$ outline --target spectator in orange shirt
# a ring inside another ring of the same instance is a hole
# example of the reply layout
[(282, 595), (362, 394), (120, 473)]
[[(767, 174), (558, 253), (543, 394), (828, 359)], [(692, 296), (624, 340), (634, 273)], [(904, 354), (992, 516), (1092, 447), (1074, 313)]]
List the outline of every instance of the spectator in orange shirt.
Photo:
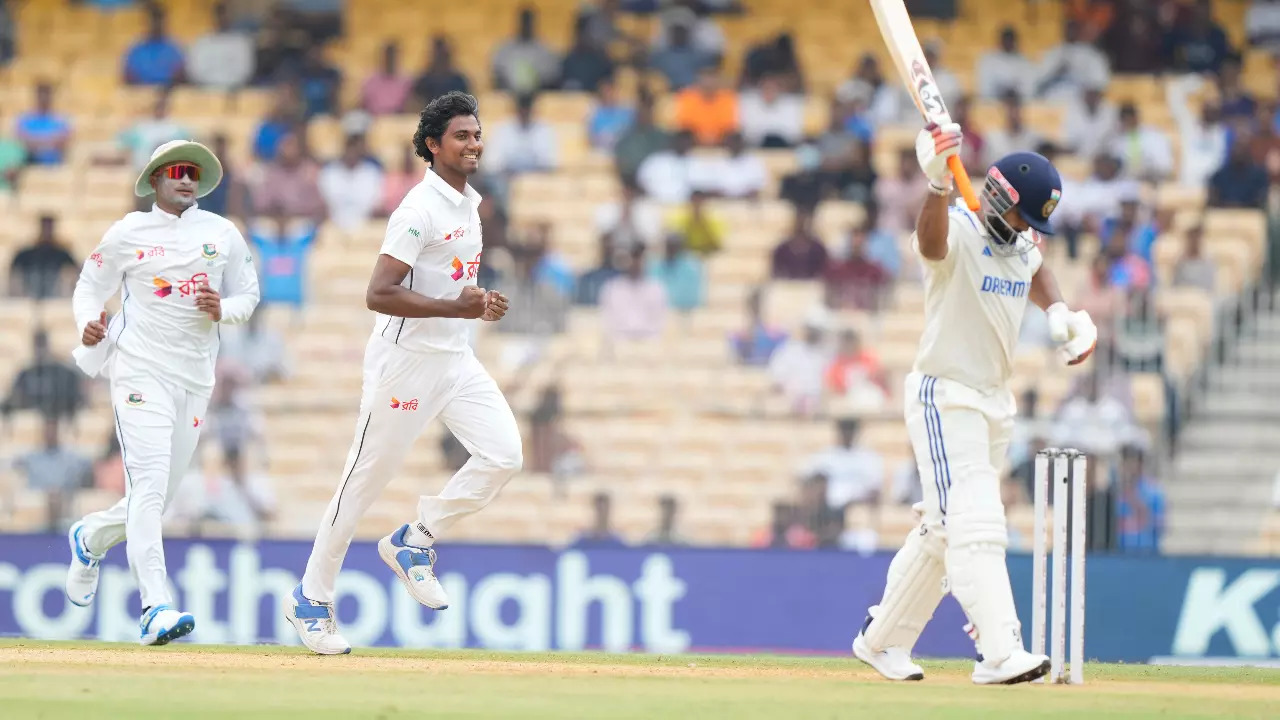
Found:
[(692, 132), (701, 145), (720, 145), (727, 135), (737, 130), (739, 126), (737, 94), (723, 86), (718, 68), (708, 67), (701, 70), (695, 84), (679, 92), (676, 98), (676, 124), (678, 128)]
[(836, 355), (826, 371), (826, 385), (831, 392), (840, 396), (845, 396), (865, 390), (859, 386), (865, 383), (874, 386), (887, 395), (888, 391), (882, 367), (876, 354), (862, 345), (860, 336), (854, 329), (846, 329), (841, 333)]

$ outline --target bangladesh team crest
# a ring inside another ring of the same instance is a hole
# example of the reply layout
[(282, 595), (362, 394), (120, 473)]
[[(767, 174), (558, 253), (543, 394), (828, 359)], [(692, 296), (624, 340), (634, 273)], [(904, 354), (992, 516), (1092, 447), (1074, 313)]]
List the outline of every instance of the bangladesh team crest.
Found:
[(138, 406), (144, 404), (144, 399), (140, 393), (130, 393), (127, 398), (127, 403), (132, 406)]
[(203, 244), (202, 255), (206, 260), (212, 260), (218, 256), (218, 251), (215, 244)]

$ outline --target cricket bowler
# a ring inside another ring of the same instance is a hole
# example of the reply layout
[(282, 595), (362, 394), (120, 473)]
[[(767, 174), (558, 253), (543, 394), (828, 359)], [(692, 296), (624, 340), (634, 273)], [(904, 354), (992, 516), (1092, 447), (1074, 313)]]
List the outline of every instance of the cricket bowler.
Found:
[(352, 444), (335, 494), (324, 513), (302, 581), (284, 602), (284, 613), (309, 649), (319, 654), (345, 654), (352, 648), (339, 632), (334, 607), (336, 580), (360, 518), (400, 468), (407, 452), (429, 422), (438, 416), (472, 455), (438, 494), (422, 496), (415, 517), (378, 542), (378, 553), (416, 601), (436, 611), (448, 608), (448, 597), (433, 571), (437, 556), (433, 546), (459, 520), (484, 508), (522, 467), (522, 445), (516, 419), (500, 389), (468, 345), (473, 320), (498, 321), (509, 307), (502, 294), (476, 287), (483, 245), (478, 207), (482, 198), (467, 181), (477, 171), (484, 146), (475, 97), (453, 91), (431, 101), (422, 112), (412, 146), (430, 167), (390, 217), (366, 295), (366, 306), (378, 314), (365, 353), (363, 391)]
[(924, 671), (912, 661), (912, 649), (948, 588), (965, 611), (978, 654), (971, 680), (977, 684), (1009, 684), (1031, 681), (1048, 673), (1050, 658), (1025, 651), (1006, 566), (1007, 529), (999, 482), (1014, 423), (1015, 399), (1009, 384), (1019, 332), (1028, 300), (1045, 310), (1059, 360), (1070, 366), (1084, 361), (1095, 348), (1098, 331), (1086, 312), (1069, 310), (1039, 250), (1040, 236), (1053, 234), (1050, 217), (1061, 197), (1061, 176), (1046, 158), (1028, 151), (1002, 157), (987, 172), (978, 213), (950, 201), (953, 180), (946, 159), (961, 152), (961, 126), (929, 124), (917, 137), (916, 155), (931, 190), (920, 212), (912, 242), (924, 267), (926, 325), (911, 373), (905, 379), (905, 418), (923, 487), (923, 501), (915, 507), (921, 518), (890, 565), (882, 600), (868, 610), (868, 617), (853, 644), (853, 654), (890, 680), (922, 680)]

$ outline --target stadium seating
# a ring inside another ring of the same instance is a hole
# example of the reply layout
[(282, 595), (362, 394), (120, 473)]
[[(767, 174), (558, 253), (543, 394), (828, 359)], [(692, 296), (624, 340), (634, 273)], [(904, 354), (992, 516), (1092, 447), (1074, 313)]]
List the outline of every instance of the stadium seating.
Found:
[[(783, 200), (769, 199), (756, 203), (716, 202), (713, 208), (730, 222), (725, 252), (709, 261), (707, 305), (672, 322), (664, 338), (603, 354), (595, 311), (574, 308), (569, 332), (553, 339), (510, 397), (523, 423), (543, 382), (556, 378), (564, 384), (568, 432), (585, 447), (587, 474), (563, 480), (525, 472), (487, 512), (455, 528), (458, 538), (563, 543), (588, 522), (590, 494), (605, 489), (614, 496), (615, 525), (624, 537), (636, 540), (657, 523), (657, 498), (668, 493), (682, 499), (682, 532), (695, 542), (741, 545), (768, 523), (773, 500), (793, 494), (800, 460), (835, 441), (832, 418), (845, 412), (837, 403), (810, 420), (788, 416), (759, 369), (738, 367), (729, 358), (726, 335), (742, 323), (744, 300), (753, 287), (767, 280), (769, 252), (790, 224), (790, 210)], [(8, 128), (30, 102), (35, 82), (57, 82), (57, 106), (73, 118), (76, 141), (65, 166), (28, 169), (15, 196), (0, 199), (0, 268), (34, 235), (38, 215), (54, 214), (75, 255), (86, 256), (108, 225), (132, 207), (132, 171), (91, 165), (93, 143), (109, 143), (137, 114), (147, 112), (155, 91), (121, 86), (118, 59), (144, 26), (138, 9), (100, 15), (90, 8), (49, 0), (19, 4), (19, 56), (0, 71), (0, 127)], [(359, 397), (360, 357), (372, 322), (362, 296), (383, 226), (373, 223), (345, 236), (326, 228), (310, 265), (311, 301), (299, 326), (283, 313), (267, 317), (287, 338), (296, 373), (285, 383), (264, 388), (256, 396), (266, 420), (269, 473), (285, 506), (270, 531), (288, 536), (309, 534), (340, 477)], [(326, 49), (346, 76), (343, 103), (351, 105), (360, 80), (373, 70), (383, 42), (396, 38), (408, 63), (423, 56), (429, 31), (450, 34), (460, 65), (479, 86), (484, 121), (492, 124), (510, 113), (510, 98), (487, 90), (490, 51), (514, 30), (514, 11), (507, 0), (474, 0), (463, 4), (349, 0), (346, 36)], [(591, 212), (617, 192), (609, 158), (589, 149), (582, 126), (591, 98), (570, 92), (542, 97), (539, 113), (559, 131), (564, 169), (550, 177), (520, 178), (510, 190), (514, 226), (536, 219), (551, 221), (556, 249), (580, 270), (596, 258)], [(728, 43), (725, 66), (736, 73), (746, 46), (786, 26), (793, 30), (812, 91), (806, 121), (812, 131), (825, 126), (826, 98), (864, 52), (890, 64), (866, 4), (817, 0), (800, 16), (783, 0), (753, 0), (747, 14), (721, 21)], [(1177, 210), (1175, 229), (1156, 243), (1157, 305), (1167, 314), (1167, 361), (1173, 377), (1186, 380), (1201, 363), (1214, 334), (1213, 299), (1167, 282), (1183, 248), (1181, 235), (1203, 212), (1204, 193), (1150, 187), (1153, 202)], [(1062, 25), (1058, 3), (969, 1), (956, 23), (919, 22), (920, 35), (945, 41), (944, 64), (972, 89), (973, 67), (1005, 22), (1019, 21), (1025, 50), (1033, 56), (1056, 43)], [(252, 131), (271, 103), (270, 91), (218, 92), (180, 87), (173, 98), (174, 117), (202, 132), (226, 132), (233, 166), (247, 167)], [(921, 325), (922, 297), (917, 285), (903, 281), (881, 314), (841, 313), (837, 324), (858, 328), (891, 370), (891, 408), (901, 407), (901, 376), (909, 367)], [(1265, 229), (1258, 213), (1210, 210), (1206, 215), (1205, 249), (1221, 266), (1221, 287), (1234, 294), (1255, 280), (1265, 256)], [(412, 512), (418, 491), (439, 487), (447, 476), (433, 429), (359, 527), (362, 536), (377, 536)], [(38, 302), (0, 299), (0, 344), (25, 349), (35, 326), (50, 327), (55, 350), (64, 357), (78, 340), (67, 300)], [(1056, 407), (1079, 370), (1059, 369), (1046, 352), (1019, 356), (1018, 390), (1035, 385), (1044, 408)], [(1111, 98), (1139, 102), (1144, 120), (1174, 135), (1159, 79), (1121, 76), (1107, 89)], [(39, 525), (43, 506), (11, 473), (0, 469), (0, 525), (21, 530)], [(909, 458), (909, 445), (898, 412), (867, 416), (863, 440), (884, 455), (889, 473)], [(792, 331), (821, 295), (813, 283), (773, 283), (767, 296), (772, 317)], [(397, 163), (416, 123), (411, 115), (378, 118), (368, 136), (373, 153)], [(850, 525), (877, 527), (883, 543), (895, 545), (912, 520), (907, 509), (887, 504), (851, 511)], [(1135, 410), (1142, 424), (1157, 428), (1165, 413), (1165, 386), (1157, 374), (1134, 376)], [(577, 0), (544, 0), (538, 3), (541, 34), (556, 47), (566, 47)], [(170, 29), (185, 43), (209, 28), (202, 0), (166, 1)], [(111, 429), (100, 393), (72, 432), (75, 443), (96, 454)], [(504, 351), (515, 341), (484, 330), (478, 352), (505, 387), (518, 381)], [(820, 207), (819, 235), (832, 244), (862, 210), (855, 204), (831, 202)], [(874, 152), (877, 169), (889, 173), (915, 128), (885, 129)], [(309, 128), (310, 146), (322, 158), (336, 154), (342, 135), (335, 118), (320, 117)], [(1250, 89), (1269, 98), (1276, 88), (1271, 63), (1249, 52), (1244, 76)], [(20, 413), (3, 432), (6, 449), (38, 445), (38, 419)], [(1087, 269), (1054, 244), (1046, 251), (1067, 291), (1079, 287)], [(1027, 119), (1050, 138), (1061, 134), (1061, 110), (1036, 103), (1027, 108)], [(0, 378), (11, 378), (27, 359), (22, 350), (0, 353)], [(775, 181), (796, 163), (790, 152), (765, 151)], [(972, 118), (979, 126), (999, 123), (998, 106), (976, 102)], [(1240, 2), (1216, 4), (1227, 29), (1239, 29)], [(1279, 525), (1269, 529), (1265, 542), (1280, 549)], [(1063, 170), (1077, 176), (1086, 166), (1067, 158)], [(1029, 530), (1029, 513), (1017, 510), (1014, 524)], [(79, 502), (100, 505), (110, 499), (92, 494)], [(630, 18), (636, 29), (647, 33), (647, 20)], [(669, 97), (660, 104), (659, 117), (669, 117)], [(621, 85), (636, 83), (628, 70)]]

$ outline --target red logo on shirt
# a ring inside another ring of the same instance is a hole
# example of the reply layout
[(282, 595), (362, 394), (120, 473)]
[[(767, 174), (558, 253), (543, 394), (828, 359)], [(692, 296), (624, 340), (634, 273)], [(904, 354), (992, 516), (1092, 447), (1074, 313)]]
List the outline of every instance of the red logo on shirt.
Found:
[(94, 252), (90, 257), (90, 260), (94, 262), (98, 268), (102, 268), (104, 263), (101, 253)]
[(142, 260), (147, 257), (163, 257), (165, 254), (163, 247), (156, 246), (146, 250), (139, 249), (135, 251), (136, 260)]
[(197, 417), (196, 417), (194, 418), (193, 419), (193, 428), (199, 428), (201, 425), (201, 419)]
[(443, 241), (445, 242), (449, 242), (456, 239), (462, 239), (465, 234), (465, 229), (460, 227), (456, 229), (452, 232), (445, 235)]
[(404, 401), (399, 400), (393, 396), (391, 399), (390, 407), (394, 409), (398, 409), (406, 411), (416, 411), (418, 408), (418, 399), (416, 398)]
[[(179, 294), (184, 297), (192, 295), (199, 286), (208, 283), (208, 275), (205, 273), (197, 273), (191, 279), (182, 280), (177, 283)], [(156, 277), (153, 280), (153, 285), (157, 288), (154, 292), (155, 295), (162, 298), (168, 297), (173, 292), (173, 285), (162, 278)]]
[(478, 275), (478, 269), (480, 265), (480, 261), (483, 251), (480, 251), (472, 261), (464, 262), (455, 256), (450, 263), (453, 270), (450, 276), (455, 281), (461, 280), (464, 276), (468, 279), (475, 279)]

